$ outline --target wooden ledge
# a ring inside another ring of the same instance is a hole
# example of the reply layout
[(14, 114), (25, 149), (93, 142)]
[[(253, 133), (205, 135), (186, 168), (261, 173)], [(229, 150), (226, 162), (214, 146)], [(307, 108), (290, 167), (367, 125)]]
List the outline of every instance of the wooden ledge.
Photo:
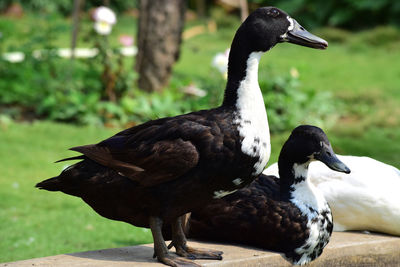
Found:
[[(400, 238), (378, 234), (367, 234), (352, 232), (335, 232), (332, 236), (331, 241), (325, 249), (322, 255), (308, 266), (322, 266), (326, 267), (333, 266), (400, 266)], [(59, 255), (0, 264), (0, 266), (4, 266), (11, 267), (16, 266), (20, 267), (31, 266), (58, 266), (62, 267), (81, 266), (110, 266), (114, 265), (121, 266), (139, 267), (150, 266), (163, 266), (152, 258), (153, 251), (152, 244), (144, 245), (100, 250)], [(196, 262), (205, 266), (228, 266), (232, 267), (263, 266), (291, 266), (291, 264), (284, 259), (281, 254), (250, 247), (191, 241), (190, 245), (194, 247), (214, 249), (224, 251), (224, 259), (220, 261), (197, 260)]]

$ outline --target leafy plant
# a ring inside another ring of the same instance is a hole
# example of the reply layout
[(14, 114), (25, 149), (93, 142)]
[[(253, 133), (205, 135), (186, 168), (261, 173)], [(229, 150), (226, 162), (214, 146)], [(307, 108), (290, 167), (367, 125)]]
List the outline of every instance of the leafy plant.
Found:
[[(59, 0), (55, 1), (51, 0), (2, 0), (0, 3), (0, 10), (4, 10), (13, 3), (17, 3), (21, 4), (23, 8), (28, 10), (37, 12), (38, 11), (48, 13), (54, 13), (58, 12), (65, 16), (71, 15), (73, 9), (74, 1), (68, 0)], [(109, 3), (111, 8), (119, 12), (125, 11), (131, 8), (137, 8), (138, 4), (138, 0), (128, 1), (118, 0), (114, 0)], [(99, 6), (104, 5), (104, 1), (100, 0), (88, 0), (84, 2), (84, 8), (87, 10)]]
[(298, 77), (297, 70), (292, 69), (291, 73), (283, 76), (272, 76), (270, 71), (266, 70), (260, 72), (259, 79), (260, 86), (262, 89), (264, 100), (268, 115), (270, 131), (274, 133), (284, 131), (288, 129), (292, 129), (300, 124), (313, 124), (322, 127), (330, 127), (336, 121), (335, 106), (332, 95), (328, 92), (320, 92), (311, 88), (302, 88)]
[[(273, 5), (277, 6), (288, 12), (292, 16), (296, 18), (305, 27), (310, 28), (320, 26), (329, 26), (340, 27), (350, 29), (364, 29), (373, 26), (385, 24), (391, 24), (400, 25), (399, 17), (400, 15), (400, 2), (391, 0), (356, 0), (294, 0), (290, 1), (282, 0), (274, 0)], [(250, 1), (264, 6), (271, 5), (271, 1), (263, 0), (252, 0)]]
[(379, 26), (372, 29), (361, 32), (354, 37), (350, 41), (350, 45), (353, 47), (367, 46), (380, 47), (389, 47), (393, 44), (400, 44), (400, 32), (397, 28), (390, 26)]

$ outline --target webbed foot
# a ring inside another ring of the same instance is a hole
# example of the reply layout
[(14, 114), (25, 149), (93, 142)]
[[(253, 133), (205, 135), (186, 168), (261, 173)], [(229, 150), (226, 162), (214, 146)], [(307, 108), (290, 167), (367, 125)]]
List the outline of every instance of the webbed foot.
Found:
[(203, 259), (218, 260), (222, 260), (222, 256), (223, 252), (221, 251), (205, 249), (199, 249), (193, 248), (185, 245), (183, 246), (176, 246), (176, 253), (177, 255), (191, 259)]
[(175, 267), (198, 267), (202, 265), (200, 265), (195, 263), (195, 262), (188, 260), (184, 258), (180, 258), (175, 256), (168, 253), (163, 255), (157, 256), (158, 261), (159, 261), (167, 265)]

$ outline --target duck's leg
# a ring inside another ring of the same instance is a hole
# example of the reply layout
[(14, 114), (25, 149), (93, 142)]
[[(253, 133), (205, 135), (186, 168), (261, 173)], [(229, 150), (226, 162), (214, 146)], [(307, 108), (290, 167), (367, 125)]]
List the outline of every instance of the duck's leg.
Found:
[(151, 229), (154, 242), (154, 257), (157, 257), (158, 261), (170, 266), (179, 267), (183, 266), (192, 267), (199, 267), (200, 265), (188, 260), (174, 256), (169, 253), (166, 245), (162, 235), (162, 230), (161, 232), (163, 221), (158, 217), (149, 217), (149, 224)]
[(222, 256), (221, 256), (224, 252), (220, 251), (201, 249), (197, 249), (187, 246), (187, 240), (184, 233), (182, 226), (182, 222), (183, 216), (180, 216), (172, 225), (172, 242), (169, 246), (169, 248), (174, 246), (178, 255), (192, 259), (205, 259), (222, 260)]

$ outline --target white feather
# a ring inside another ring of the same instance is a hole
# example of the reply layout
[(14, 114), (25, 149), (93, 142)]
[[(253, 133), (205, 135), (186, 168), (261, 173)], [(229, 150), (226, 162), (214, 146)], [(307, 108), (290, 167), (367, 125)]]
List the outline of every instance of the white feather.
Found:
[[(247, 61), (246, 77), (241, 82), (237, 92), (238, 98), (236, 104), (237, 109), (236, 118), (234, 121), (238, 126), (239, 135), (243, 138), (241, 149), (243, 153), (252, 157), (259, 157), (259, 159), (254, 166), (254, 170), (253, 175), (259, 175), (265, 167), (270, 157), (270, 136), (267, 115), (261, 91), (258, 82), (258, 68), (259, 62), (262, 52), (252, 52)], [(256, 139), (260, 141), (257, 144), (255, 141)]]
[(287, 41), (287, 33), (288, 32), (292, 30), (293, 30), (294, 26), (294, 22), (292, 18), (289, 16), (287, 16), (287, 20), (288, 20), (290, 24), (287, 30), (288, 31), (284, 33), (284, 34), (280, 36), (283, 40)]
[(233, 193), (237, 191), (237, 188), (236, 190), (228, 191), (223, 190), (219, 190), (214, 192), (214, 197), (212, 198), (216, 199), (219, 199), (225, 196)]
[(310, 220), (315, 217), (315, 212), (311, 212), (309, 208), (311, 208), (316, 211), (320, 212), (329, 208), (323, 194), (311, 183), (309, 179), (306, 180), (293, 185), (292, 186), (293, 189), (291, 202), (295, 204), (302, 212), (302, 213), (307, 215)]
[(294, 24), (293, 19), (289, 16), (287, 16), (287, 20), (288, 20), (290, 24), (287, 31), (289, 31), (293, 30), (294, 26)]
[(243, 183), (243, 180), (241, 178), (237, 178), (232, 181), (234, 183), (232, 184), (239, 185)]
[[(330, 236), (326, 228), (328, 219), (332, 224), (332, 217), (328, 216), (325, 221), (321, 213), (325, 211), (329, 211), (329, 207), (323, 195), (307, 178), (308, 167), (309, 163), (308, 162), (303, 164), (294, 164), (293, 168), (294, 176), (297, 178), (303, 177), (305, 179), (298, 183), (294, 183), (291, 187), (291, 197), (290, 201), (298, 207), (303, 215), (307, 216), (308, 221), (307, 226), (310, 232), (309, 236), (303, 245), (295, 250), (295, 252), (302, 255), (302, 257), (294, 263), (300, 265), (310, 262), (315, 249), (319, 244), (321, 242), (327, 243)], [(321, 224), (323, 220), (325, 224)], [(313, 220), (318, 217), (318, 220)]]

